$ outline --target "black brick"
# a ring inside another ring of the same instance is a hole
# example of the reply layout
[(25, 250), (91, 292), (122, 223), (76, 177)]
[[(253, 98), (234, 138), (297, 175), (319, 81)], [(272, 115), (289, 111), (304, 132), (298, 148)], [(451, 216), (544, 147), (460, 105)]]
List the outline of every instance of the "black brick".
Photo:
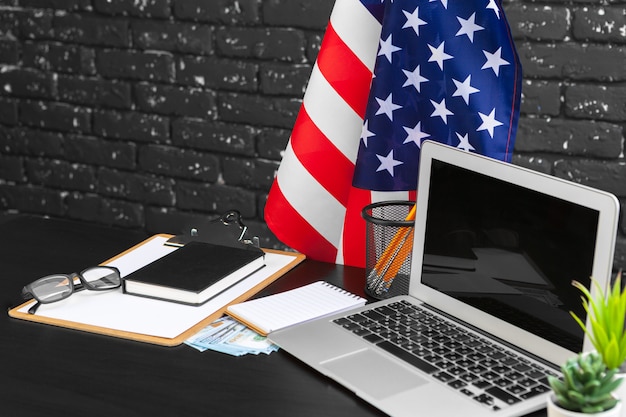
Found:
[(235, 209), (239, 210), (243, 217), (255, 217), (256, 213), (255, 194), (250, 191), (238, 188), (219, 185), (205, 184), (201, 183), (180, 181), (176, 183), (177, 207), (186, 210), (197, 210), (217, 212), (224, 212), (231, 209)]
[(34, 184), (67, 190), (86, 191), (95, 191), (95, 175), (94, 168), (80, 164), (75, 164), (64, 161), (56, 160), (33, 159), (26, 161), (25, 165), (27, 178)]
[(95, 73), (95, 54), (94, 50), (86, 47), (75, 45), (49, 44), (48, 59), (51, 70), (66, 73), (91, 75)]
[(510, 24), (512, 36), (517, 39), (533, 39), (545, 41), (554, 40), (564, 40), (569, 36), (570, 26), (569, 22), (570, 18), (570, 11), (565, 7), (554, 6), (547, 8), (543, 5), (539, 6), (531, 6), (517, 4), (505, 8), (506, 15)]
[(0, 154), (0, 180), (17, 182), (21, 182), (24, 180), (24, 176), (23, 161), (21, 157), (15, 156), (4, 155)]
[(525, 114), (548, 115), (554, 116), (559, 115), (561, 108), (561, 87), (558, 82), (542, 81), (536, 81), (528, 80), (523, 83), (521, 113)]
[(15, 40), (0, 39), (0, 63), (5, 64), (16, 64), (19, 59), (19, 45)]
[(299, 63), (304, 62), (305, 38), (302, 31), (285, 28), (271, 28), (267, 29), (255, 28), (219, 28), (216, 33), (216, 46), (220, 54), (233, 57), (255, 58), (269, 60), (273, 59), (286, 62), (294, 62)]
[(545, 157), (530, 156), (522, 154), (514, 154), (512, 158), (512, 163), (516, 165), (528, 168), (536, 171), (548, 174), (552, 174), (553, 160)]
[(97, 111), (94, 115), (94, 125), (93, 130), (95, 134), (110, 138), (134, 140), (140, 142), (165, 143), (169, 141), (169, 119), (161, 116), (134, 112)]
[(69, 135), (65, 143), (65, 155), (68, 160), (92, 165), (128, 169), (128, 170), (135, 169), (136, 165), (136, 146), (131, 143), (111, 142), (103, 141), (98, 138), (73, 135)]
[(61, 100), (66, 102), (98, 107), (124, 109), (130, 109), (132, 104), (131, 91), (131, 87), (129, 84), (92, 78), (81, 78), (65, 76), (58, 76), (58, 95)]
[(245, 187), (250, 189), (254, 189), (268, 191), (273, 181), (278, 165), (276, 162), (270, 161), (228, 157), (224, 158), (223, 175), (224, 180), (227, 185)]
[(302, 101), (296, 99), (276, 98), (271, 98), (234, 93), (220, 95), (219, 106), (220, 119), (226, 121), (249, 124), (254, 125), (279, 127), (291, 129), (295, 120)]
[(63, 193), (57, 190), (52, 190), (36, 186), (27, 185), (23, 186), (4, 185), (0, 183), (0, 205), (6, 209), (22, 211), (22, 212), (61, 216), (65, 215), (65, 209)]
[(221, 123), (189, 119), (178, 119), (172, 123), (172, 132), (173, 144), (183, 147), (189, 147), (204, 150), (249, 156), (255, 156), (255, 138), (259, 134), (259, 130), (249, 126)]
[(20, 105), (20, 122), (29, 126), (61, 131), (87, 133), (91, 130), (90, 110), (62, 103), (28, 102), (22, 102)]
[(174, 15), (183, 20), (191, 20), (203, 22), (232, 25), (247, 25), (259, 23), (259, 0), (185, 0), (185, 1), (174, 1)]
[(130, 47), (130, 32), (128, 23), (124, 20), (115, 20), (107, 19), (85, 15), (72, 14), (62, 15), (55, 16), (53, 24), (54, 28), (55, 38), (64, 42), (71, 42), (79, 44), (104, 46), (115, 47)]
[(576, 39), (583, 41), (616, 42), (625, 44), (626, 38), (624, 31), (624, 16), (626, 13), (626, 7), (612, 6), (610, 7), (592, 7), (576, 9), (573, 15), (573, 32)]
[(575, 118), (582, 118), (613, 121), (626, 121), (626, 107), (624, 104), (624, 97), (626, 97), (626, 87), (617, 85), (608, 87), (610, 86), (584, 84), (568, 86), (565, 93), (565, 103), (566, 115)]
[(24, 154), (25, 146), (23, 142), (16, 140), (15, 135), (16, 129), (13, 129), (0, 125), (0, 153), (7, 154)]
[(53, 32), (53, 15), (52, 11), (46, 10), (34, 10), (32, 11), (25, 11), (21, 13), (17, 13), (16, 17), (18, 20), (20, 37), (27, 39), (51, 39)]
[(263, 94), (274, 95), (285, 95), (294, 96), (298, 98), (302, 97), (313, 67), (309, 65), (290, 65), (279, 63), (266, 63), (261, 65), (260, 74), (260, 90)]
[(139, 148), (138, 158), (140, 168), (151, 173), (167, 175), (173, 177), (186, 178), (206, 182), (217, 182), (219, 173), (219, 161), (216, 156), (188, 149), (181, 149), (168, 146), (152, 145)]
[(140, 17), (166, 18), (170, 17), (170, 0), (147, 0), (139, 2), (135, 0), (117, 0), (113, 1), (109, 0), (93, 0), (93, 6), (96, 11), (104, 14)]
[(19, 32), (19, 18), (26, 13), (9, 8), (2, 10), (2, 13), (0, 13), (0, 35), (7, 34), (11, 34), (15, 37)]
[(581, 160), (562, 160), (556, 163), (555, 168), (555, 175), (562, 178), (577, 182), (602, 190), (608, 191), (620, 197), (626, 197), (626, 181), (623, 180), (626, 178), (626, 165), (615, 162), (610, 162), (579, 159)]
[(544, 119), (534, 118), (532, 119), (522, 119), (519, 124), (515, 146), (515, 150), (521, 152), (550, 152), (576, 156), (604, 158), (619, 158), (622, 146), (623, 129), (621, 126), (602, 122), (564, 120), (560, 119)]
[(209, 119), (215, 118), (216, 114), (216, 96), (214, 92), (196, 88), (186, 88), (170, 86), (146, 84), (140, 84), (136, 86), (137, 104), (139, 109), (148, 112), (154, 112), (160, 114), (195, 117)]
[(307, 34), (307, 43), (306, 47), (305, 52), (306, 61), (310, 63), (314, 63), (318, 55), (323, 36), (322, 34), (316, 33)]
[(76, 193), (72, 193), (67, 197), (68, 217), (76, 219), (99, 223), (109, 225), (131, 228), (142, 227), (144, 223), (143, 208), (141, 204), (109, 199), (104, 199), (100, 196), (93, 194), (84, 195)]
[(12, 125), (17, 124), (18, 120), (18, 104), (16, 100), (0, 97), (0, 123), (8, 125)]
[(53, 75), (30, 69), (23, 69), (12, 67), (0, 72), (0, 83), (3, 93), (18, 97), (33, 98), (52, 98), (55, 94), (55, 85)]
[(206, 55), (212, 52), (211, 44), (212, 40), (211, 27), (199, 24), (154, 22), (146, 21), (136, 21), (132, 23), (133, 41), (136, 46), (142, 49), (153, 49), (186, 53), (204, 54)]
[(168, 82), (174, 80), (174, 64), (172, 55), (170, 53), (156, 52), (143, 52), (111, 50), (107, 50), (97, 53), (96, 64), (98, 71), (102, 76), (112, 78), (119, 78), (149, 81), (157, 81)]
[(310, 29), (322, 29), (326, 28), (334, 2), (334, 0), (318, 0), (314, 2), (307, 0), (263, 0), (263, 21), (268, 24), (274, 26), (292, 26)]
[(258, 90), (258, 65), (254, 63), (225, 59), (218, 59), (213, 57), (183, 56), (178, 63), (177, 76), (177, 82), (185, 85), (237, 91), (245, 91), (252, 92)]
[(173, 206), (175, 202), (175, 195), (173, 190), (174, 184), (174, 180), (147, 174), (132, 174), (128, 172), (108, 169), (100, 169), (98, 177), (98, 192), (104, 195), (111, 197), (121, 198), (146, 204), (166, 206)]
[(19, 143), (24, 148), (22, 152), (32, 156), (40, 156), (50, 158), (61, 158), (64, 154), (65, 142), (66, 134), (60, 133), (50, 132), (34, 129), (21, 128), (14, 131), (15, 142)]
[(590, 44), (581, 45), (573, 43), (551, 44), (540, 44), (524, 43), (517, 48), (523, 68), (525, 76), (533, 78), (537, 77), (579, 80), (622, 81), (626, 79), (626, 47), (613, 47), (604, 45)]
[(257, 150), (259, 157), (279, 161), (282, 159), (282, 154), (285, 149), (292, 131), (285, 129), (278, 129), (264, 128), (262, 131), (257, 140)]

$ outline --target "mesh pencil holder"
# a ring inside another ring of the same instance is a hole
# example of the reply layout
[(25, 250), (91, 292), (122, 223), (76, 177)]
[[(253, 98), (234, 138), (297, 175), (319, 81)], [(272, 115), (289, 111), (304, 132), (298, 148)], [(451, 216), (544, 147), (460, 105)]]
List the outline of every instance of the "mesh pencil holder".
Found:
[(366, 281), (365, 292), (374, 298), (383, 299), (397, 295), (408, 293), (411, 263), (411, 253), (413, 240), (414, 220), (414, 202), (406, 201), (385, 201), (371, 204), (363, 208), (362, 215), (366, 224)]

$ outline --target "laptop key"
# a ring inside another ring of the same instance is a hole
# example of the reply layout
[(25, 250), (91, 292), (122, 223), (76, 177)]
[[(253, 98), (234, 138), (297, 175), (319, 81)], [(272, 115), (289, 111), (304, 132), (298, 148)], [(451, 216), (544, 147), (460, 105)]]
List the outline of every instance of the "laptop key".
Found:
[(521, 401), (520, 399), (514, 396), (500, 388), (495, 386), (486, 389), (485, 391), (489, 394), (510, 405), (514, 404)]
[(428, 363), (422, 359), (403, 349), (394, 345), (387, 341), (383, 341), (377, 345), (393, 355), (406, 362), (429, 374), (434, 372), (438, 370), (438, 368)]
[(520, 395), (521, 398), (524, 399), (532, 398), (533, 397), (547, 392), (551, 389), (548, 387), (546, 387), (542, 385), (539, 385), (532, 388), (528, 391), (525, 393)]
[(371, 343), (376, 344), (377, 344), (385, 339), (375, 334), (370, 334), (363, 336), (364, 339)]

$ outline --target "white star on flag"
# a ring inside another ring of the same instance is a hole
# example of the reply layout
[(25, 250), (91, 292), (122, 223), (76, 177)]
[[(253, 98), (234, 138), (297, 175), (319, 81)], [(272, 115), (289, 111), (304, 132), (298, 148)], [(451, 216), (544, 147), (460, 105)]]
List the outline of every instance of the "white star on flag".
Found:
[(418, 92), (422, 92), (420, 90), (421, 83), (429, 81), (427, 78), (423, 77), (420, 73), (420, 67), (418, 64), (414, 71), (410, 71), (404, 70), (403, 71), (407, 79), (403, 86), (404, 87), (409, 86), (413, 86)]
[(456, 36), (467, 35), (467, 36), (473, 44), (474, 32), (484, 30), (482, 26), (475, 24), (475, 13), (474, 13), (466, 20), (460, 17), (456, 17), (461, 25), (461, 29), (456, 33)]
[(500, 11), (497, 4), (495, 0), (489, 0), (489, 4), (486, 7), (486, 9), (490, 9), (493, 10), (499, 20), (500, 18)]
[(403, 28), (407, 28), (409, 27), (413, 29), (418, 37), (419, 35), (419, 30), (420, 26), (428, 24), (424, 21), (418, 17), (418, 13), (419, 7), (416, 7), (412, 14), (407, 12), (408, 11), (403, 11), (403, 12), (407, 19), (405, 25), (404, 23)]
[(446, 106), (445, 97), (440, 103), (438, 103), (432, 100), (430, 100), (435, 109), (431, 115), (431, 117), (435, 117), (437, 116), (441, 117), (441, 118), (446, 125), (447, 123), (447, 116), (455, 114), (450, 111), (450, 110), (446, 108)]
[(375, 133), (368, 130), (368, 122), (367, 119), (363, 125), (360, 138), (363, 142), (366, 147), (367, 147), (367, 142), (368, 138), (375, 136)]
[(380, 49), (378, 53), (378, 57), (384, 55), (391, 64), (392, 61), (392, 53), (402, 50), (401, 49), (393, 45), (392, 40), (392, 35), (390, 34), (385, 41), (381, 37), (380, 44)]
[(457, 132), (455, 132), (460, 142), (457, 146), (457, 148), (467, 151), (472, 151), (476, 149), (469, 143), (469, 136), (468, 134), (462, 135)]
[(478, 131), (487, 130), (493, 139), (494, 133), (494, 128), (504, 124), (495, 119), (495, 107), (489, 115), (485, 115), (479, 112), (479, 115), (482, 120), (482, 123), (477, 130)]
[(501, 52), (502, 48), (500, 47), (492, 54), (487, 51), (483, 50), (484, 54), (488, 61), (483, 65), (481, 69), (492, 68), (497, 77), (499, 73), (500, 66), (505, 65), (509, 65), (509, 62), (501, 58)]
[(376, 155), (381, 163), (377, 170), (377, 171), (387, 170), (393, 178), (394, 172), (394, 167), (403, 164), (403, 162), (393, 159), (393, 150), (391, 150), (387, 156)]
[(441, 70), (443, 70), (443, 65), (444, 61), (454, 57), (444, 52), (445, 40), (436, 48), (430, 45), (428, 45), (432, 53), (432, 54), (428, 62), (436, 62)]
[(454, 78), (453, 81), (457, 88), (453, 95), (454, 97), (461, 96), (464, 100), (466, 104), (469, 104), (470, 93), (471, 94), (477, 93), (481, 91), (475, 88), (470, 85), (471, 79), (471, 75), (467, 75), (469, 76), (462, 82), (458, 81)]
[(417, 146), (421, 148), (422, 141), (430, 136), (429, 134), (421, 130), (421, 122), (418, 122), (414, 128), (403, 126), (404, 129), (407, 134), (407, 136), (403, 143), (405, 144), (410, 142), (414, 142)]
[(383, 114), (387, 115), (390, 120), (393, 121), (393, 111), (394, 111), (403, 107), (392, 102), (392, 94), (390, 93), (384, 101), (376, 97), (376, 100), (380, 106), (376, 114), (377, 115)]

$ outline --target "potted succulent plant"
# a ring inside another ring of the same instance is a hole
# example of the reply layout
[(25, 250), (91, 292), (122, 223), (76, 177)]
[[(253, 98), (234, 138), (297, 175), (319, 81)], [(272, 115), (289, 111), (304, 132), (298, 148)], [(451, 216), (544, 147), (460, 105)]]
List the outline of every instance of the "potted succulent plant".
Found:
[(607, 368), (600, 354), (594, 352), (580, 354), (568, 360), (560, 367), (563, 375), (562, 379), (551, 376), (547, 377), (554, 394), (549, 398), (547, 406), (548, 412), (548, 417), (569, 417), (591, 415), (598, 417), (615, 417), (620, 415), (622, 405), (620, 401), (612, 395), (614, 391), (623, 381), (615, 376), (616, 370)]
[[(574, 318), (589, 337), (595, 349), (602, 357), (604, 362), (608, 369), (617, 369), (617, 377), (626, 378), (626, 331), (625, 327), (626, 305), (626, 288), (622, 288), (622, 271), (620, 270), (615, 279), (612, 286), (605, 291), (593, 278), (592, 283), (596, 290), (595, 298), (584, 285), (575, 281), (572, 284), (582, 292), (583, 306), (589, 317), (589, 328), (579, 317), (572, 313)], [(614, 394), (617, 398), (626, 403), (626, 384), (622, 384)], [(626, 417), (626, 405), (622, 409), (621, 417)]]

